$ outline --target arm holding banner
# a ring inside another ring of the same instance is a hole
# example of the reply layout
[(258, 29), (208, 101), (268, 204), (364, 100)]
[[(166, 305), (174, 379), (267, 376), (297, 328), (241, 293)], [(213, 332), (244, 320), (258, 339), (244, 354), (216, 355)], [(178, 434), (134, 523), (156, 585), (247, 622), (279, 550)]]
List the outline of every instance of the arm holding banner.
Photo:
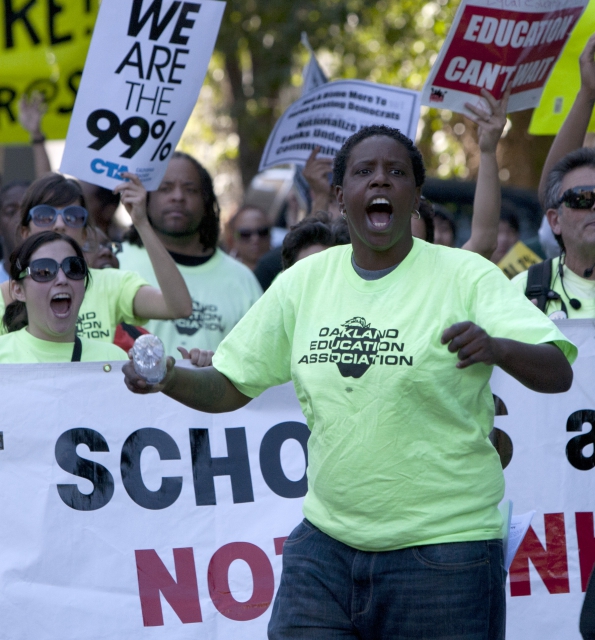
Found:
[(496, 153), (497, 146), (506, 123), (506, 111), (511, 90), (511, 84), (500, 101), (495, 100), (489, 92), (482, 88), (482, 95), (491, 107), (491, 114), (479, 109), (468, 102), (465, 107), (475, 115), (467, 115), (478, 127), (478, 140), (480, 151), (480, 161), (471, 222), (471, 237), (461, 248), (480, 254), (488, 260), (496, 249), (501, 207), (501, 191)]
[(588, 41), (579, 59), (580, 67), (581, 86), (572, 107), (561, 128), (557, 134), (551, 146), (542, 171), (538, 193), (542, 202), (545, 194), (545, 186), (547, 177), (554, 165), (568, 153), (583, 146), (584, 140), (595, 103), (595, 34)]
[(124, 173), (122, 174), (128, 181), (120, 184), (114, 189), (114, 193), (120, 193), (122, 202), (131, 216), (134, 225), (146, 249), (152, 264), (160, 289), (148, 286), (140, 287), (134, 298), (134, 312), (137, 317), (151, 319), (168, 319), (188, 317), (192, 312), (192, 301), (185, 282), (174, 261), (156, 235), (148, 219), (146, 209), (146, 191), (136, 174)]
[(35, 173), (36, 178), (40, 178), (46, 174), (51, 172), (51, 167), (45, 146), (45, 137), (41, 130), (41, 121), (46, 111), (46, 107), (42, 93), (34, 92), (28, 99), (26, 95), (23, 95), (19, 103), (19, 119), (21, 126), (31, 135), (31, 145), (33, 154)]
[(319, 211), (323, 211), (328, 212), (331, 204), (335, 200), (333, 191), (329, 180), (329, 176), (332, 172), (333, 162), (332, 158), (318, 158), (317, 156), (320, 151), (320, 147), (316, 146), (312, 151), (303, 169), (303, 176), (306, 180), (310, 189), (312, 201), (312, 213)]

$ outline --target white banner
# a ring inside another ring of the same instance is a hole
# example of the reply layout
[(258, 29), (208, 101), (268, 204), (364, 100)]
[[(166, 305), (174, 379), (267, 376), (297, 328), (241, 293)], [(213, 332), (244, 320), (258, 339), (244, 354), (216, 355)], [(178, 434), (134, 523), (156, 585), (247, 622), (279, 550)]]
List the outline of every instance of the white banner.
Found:
[(320, 156), (334, 157), (346, 139), (364, 126), (381, 124), (400, 129), (408, 137), (415, 139), (420, 110), (419, 92), (357, 80), (342, 80), (327, 83), (307, 93), (290, 106), (276, 124), (267, 142), (260, 164), (259, 172), (280, 164), (293, 163), (304, 165), (315, 146), (321, 147)]
[(100, 9), (72, 115), (60, 170), (83, 180), (111, 189), (120, 181), (123, 170), (137, 173), (148, 191), (157, 189), (165, 172), (169, 158), (181, 136), (198, 97), (215, 44), (226, 2), (207, 0), (196, 2), (181, 2), (177, 0), (102, 0)]
[(462, 0), (449, 33), (422, 91), (422, 104), (466, 113), (465, 103), (479, 104), (484, 102), (480, 92), (483, 87), (499, 100), (508, 84), (512, 82), (512, 92), (508, 107), (508, 113), (537, 106), (547, 79), (571, 32), (589, 0)]
[[(280, 573), (283, 540), (301, 519), (301, 499), (305, 491), (305, 449), (308, 432), (291, 384), (270, 390), (238, 412), (213, 416), (194, 412), (163, 396), (134, 396), (124, 388), (119, 362), (111, 371), (101, 363), (0, 366), (4, 417), (0, 427), (0, 480), (1, 492), (0, 547), (0, 638), (8, 640), (110, 640), (114, 638), (180, 640), (200, 637), (210, 640), (263, 639)], [(591, 381), (595, 367), (595, 329), (592, 321), (567, 321), (560, 326), (580, 348), (572, 390), (559, 396), (532, 393), (498, 370), (492, 379), (493, 392), (500, 398), (495, 425), (505, 461), (506, 498), (513, 500), (515, 514), (536, 510), (532, 525), (511, 567), (508, 586), (507, 640), (579, 639), (578, 620), (585, 585), (595, 558), (593, 503), (595, 492), (595, 392)]]

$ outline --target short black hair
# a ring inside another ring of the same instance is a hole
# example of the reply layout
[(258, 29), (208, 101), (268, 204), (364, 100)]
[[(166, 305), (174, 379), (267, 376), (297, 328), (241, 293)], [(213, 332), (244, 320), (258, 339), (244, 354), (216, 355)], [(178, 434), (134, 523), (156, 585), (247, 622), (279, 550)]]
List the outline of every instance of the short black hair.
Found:
[(425, 224), (426, 234), (425, 241), (434, 244), (434, 208), (432, 203), (424, 197), (422, 196), (420, 200), (419, 210), (420, 217)]
[[(199, 176), (201, 192), (203, 198), (204, 210), (204, 215), (198, 227), (197, 232), (200, 236), (200, 240), (205, 250), (215, 249), (219, 240), (220, 226), (220, 207), (214, 189), (212, 178), (206, 169), (191, 155), (180, 151), (176, 151), (171, 155), (171, 160), (181, 158), (189, 161), (195, 168)], [(137, 231), (132, 225), (124, 234), (123, 239), (129, 243), (141, 247), (143, 244)], [(150, 200), (150, 191), (147, 194), (147, 206)], [(149, 222), (151, 222), (149, 214)]]
[(411, 139), (404, 135), (400, 130), (382, 125), (373, 125), (362, 128), (347, 139), (337, 154), (335, 158), (333, 169), (333, 184), (336, 186), (342, 186), (348, 161), (352, 151), (355, 146), (362, 141), (370, 137), (377, 136), (385, 136), (393, 139), (404, 146), (407, 150), (412, 163), (416, 186), (421, 187), (425, 180), (425, 169), (423, 159), (421, 154)]
[(282, 266), (284, 270), (289, 268), (295, 264), (298, 255), (302, 250), (317, 244), (327, 247), (334, 246), (334, 235), (331, 227), (330, 218), (326, 212), (319, 212), (316, 214), (305, 218), (291, 228), (284, 238), (282, 246)]

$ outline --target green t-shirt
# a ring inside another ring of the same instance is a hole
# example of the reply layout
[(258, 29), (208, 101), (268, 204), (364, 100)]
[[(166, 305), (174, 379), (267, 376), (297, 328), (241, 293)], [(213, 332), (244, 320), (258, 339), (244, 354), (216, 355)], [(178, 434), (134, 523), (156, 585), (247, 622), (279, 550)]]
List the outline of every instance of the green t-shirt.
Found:
[[(162, 340), (168, 354), (180, 358), (177, 346), (215, 351), (222, 340), (262, 294), (262, 290), (254, 274), (246, 267), (217, 248), (214, 255), (206, 262), (197, 266), (177, 265), (186, 283), (193, 302), (193, 312), (190, 317), (176, 320), (153, 320), (148, 323), (147, 329)], [(122, 267), (138, 272), (152, 285), (159, 286), (146, 249), (126, 244), (123, 252), (118, 256)]]
[(456, 322), (471, 321), (485, 329), (489, 335), (533, 343), (555, 342), (572, 361), (577, 350), (544, 315), (512, 287), (497, 266), (473, 253), (429, 244), (415, 239), (412, 251), (394, 271), (379, 280), (365, 281), (356, 274), (351, 264), (352, 246), (335, 247), (299, 262), (281, 275), (217, 349), (213, 364), (243, 393), (253, 398), (267, 388), (292, 380), (311, 433), (309, 441), (308, 491), (303, 507), (305, 516), (324, 532), (350, 546), (367, 551), (382, 551), (426, 544), (499, 538), (502, 522), (497, 507), (503, 496), (504, 482), (499, 456), (487, 437), (493, 426), (494, 405), (489, 385), (492, 367), (480, 363), (459, 371), (455, 366), (458, 358), (439, 342), (443, 331)]
[[(72, 358), (74, 343), (59, 343), (40, 339), (33, 336), (25, 328), (15, 332), (0, 336), (0, 364), (40, 363), (70, 362)], [(126, 360), (128, 355), (116, 345), (97, 340), (93, 340), (81, 337), (82, 349), (81, 362), (103, 361), (108, 362)]]
[[(563, 278), (564, 290), (562, 286), (562, 282), (559, 273), (559, 267), (560, 257), (552, 260), (552, 275), (550, 287), (560, 295), (565, 304), (569, 319), (576, 319), (595, 318), (595, 281), (584, 278), (576, 274), (567, 267), (563, 267)], [(547, 315), (556, 319), (561, 319), (561, 300), (550, 300), (547, 304), (545, 311)], [(513, 278), (511, 282), (524, 294), (526, 289), (528, 275), (528, 271), (524, 271)], [(569, 302), (569, 298), (575, 298), (580, 301), (581, 305), (579, 309), (574, 309)]]
[[(118, 324), (125, 322), (135, 325), (144, 325), (147, 321), (135, 316), (133, 310), (133, 303), (135, 295), (140, 288), (149, 284), (137, 272), (109, 269), (90, 269), (91, 275), (91, 282), (87, 290), (79, 312), (77, 324), (77, 334), (81, 337), (113, 343)], [(5, 306), (3, 298), (0, 294), (0, 318), (4, 316)], [(0, 335), (7, 333), (4, 325), (0, 321)]]

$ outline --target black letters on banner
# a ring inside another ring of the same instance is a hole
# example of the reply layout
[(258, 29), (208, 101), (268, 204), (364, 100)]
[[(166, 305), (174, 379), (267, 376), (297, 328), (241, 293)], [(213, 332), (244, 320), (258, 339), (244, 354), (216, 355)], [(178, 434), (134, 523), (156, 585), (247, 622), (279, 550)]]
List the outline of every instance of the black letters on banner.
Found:
[(251, 477), (245, 428), (225, 428), (228, 457), (215, 458), (211, 457), (209, 434), (207, 429), (189, 429), (193, 475), (196, 505), (200, 506), (217, 504), (215, 491), (214, 476), (230, 475), (233, 499), (234, 503), (254, 502), (254, 497)]
[(188, 13), (198, 13), (200, 9), (200, 5), (195, 3), (188, 2), (184, 2), (170, 41), (173, 44), (177, 44), (186, 45), (190, 37), (181, 35), (182, 29), (190, 29), (195, 25), (195, 20), (188, 19)]
[[(510, 464), (513, 454), (513, 444), (511, 439), (506, 432), (496, 427), (494, 427), (490, 433), (489, 438), (499, 455), (502, 467), (504, 469)], [(499, 416), (508, 415), (508, 411), (506, 405), (499, 397), (492, 393), (495, 407), (495, 416)]]
[(76, 484), (57, 484), (58, 493), (65, 504), (73, 509), (81, 511), (90, 511), (98, 509), (106, 505), (112, 498), (114, 491), (114, 481), (110, 472), (102, 465), (77, 456), (76, 449), (79, 444), (85, 444), (91, 452), (108, 452), (109, 448), (107, 442), (101, 434), (91, 429), (81, 428), (75, 428), (65, 432), (58, 438), (55, 448), (55, 455), (58, 465), (65, 471), (71, 474), (91, 481), (93, 485), (93, 491), (89, 494), (84, 494), (80, 492)]
[(266, 483), (273, 492), (284, 498), (299, 498), (305, 496), (307, 492), (307, 478), (306, 471), (300, 480), (294, 481), (286, 477), (281, 464), (281, 447), (286, 440), (292, 439), (297, 440), (303, 449), (307, 468), (308, 457), (307, 444), (310, 432), (305, 424), (297, 422), (283, 422), (272, 427), (263, 438), (260, 449), (260, 465), (262, 474)]
[[(582, 432), (583, 424), (587, 423), (591, 425), (592, 429), (583, 435), (577, 436), (569, 440), (566, 447), (566, 455), (568, 460), (572, 466), (579, 470), (588, 471), (595, 467), (595, 434), (593, 428), (595, 426), (595, 410), (586, 409), (574, 412), (568, 417), (566, 429), (569, 432)], [(590, 445), (594, 445), (594, 450), (590, 456), (585, 456), (581, 450)]]
[(21, 21), (28, 33), (34, 45), (38, 45), (41, 41), (30, 22), (27, 15), (29, 11), (35, 4), (37, 0), (31, 0), (19, 10), (15, 11), (13, 8), (13, 0), (4, 0), (5, 24), (5, 37), (6, 49), (12, 49), (15, 45), (13, 31), (13, 27), (17, 22)]
[(121, 461), (121, 472), (123, 484), (129, 496), (140, 506), (147, 509), (156, 510), (167, 508), (175, 502), (181, 493), (183, 477), (163, 477), (161, 487), (156, 491), (148, 490), (143, 481), (141, 471), (141, 455), (143, 450), (150, 446), (156, 448), (161, 460), (180, 460), (181, 456), (178, 446), (170, 435), (158, 429), (152, 428), (144, 428), (136, 431), (127, 438), (122, 448)]
[(65, 42), (72, 40), (72, 34), (57, 35), (55, 31), (55, 17), (63, 11), (63, 6), (58, 4), (55, 0), (48, 0), (48, 11), (49, 25), (50, 43), (53, 45)]
[(159, 18), (161, 12), (162, 0), (154, 0), (147, 10), (142, 18), (140, 16), (143, 0), (134, 0), (130, 16), (128, 35), (134, 37), (138, 35), (146, 23), (151, 17), (151, 23), (149, 39), (155, 41), (159, 39), (163, 32), (170, 22), (177, 11), (181, 3), (175, 0), (160, 23)]

